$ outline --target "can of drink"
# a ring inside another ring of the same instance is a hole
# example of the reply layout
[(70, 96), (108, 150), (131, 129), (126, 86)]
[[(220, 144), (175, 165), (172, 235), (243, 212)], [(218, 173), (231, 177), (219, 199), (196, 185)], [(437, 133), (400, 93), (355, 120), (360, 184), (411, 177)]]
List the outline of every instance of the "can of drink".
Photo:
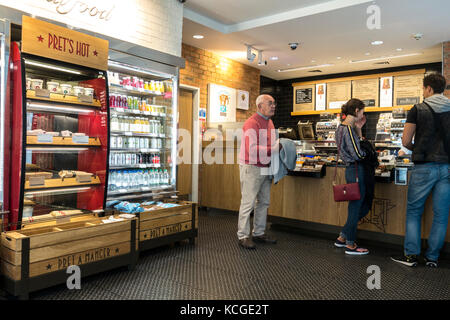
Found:
[(117, 137), (115, 136), (111, 136), (111, 148), (117, 148)]

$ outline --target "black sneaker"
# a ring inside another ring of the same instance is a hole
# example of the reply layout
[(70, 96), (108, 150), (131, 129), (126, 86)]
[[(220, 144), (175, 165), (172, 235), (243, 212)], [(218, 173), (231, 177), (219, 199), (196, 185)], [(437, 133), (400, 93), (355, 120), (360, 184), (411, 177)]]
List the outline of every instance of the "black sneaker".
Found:
[(265, 243), (272, 244), (276, 244), (278, 240), (271, 238), (265, 234), (264, 234), (260, 236), (254, 236), (252, 237), (254, 242)]
[(438, 262), (434, 260), (430, 260), (427, 258), (423, 259), (425, 260), (425, 265), (428, 267), (433, 268), (437, 268), (438, 266)]
[(406, 265), (410, 267), (416, 267), (418, 263), (417, 255), (402, 255), (400, 256), (395, 256), (391, 257), (391, 260)]

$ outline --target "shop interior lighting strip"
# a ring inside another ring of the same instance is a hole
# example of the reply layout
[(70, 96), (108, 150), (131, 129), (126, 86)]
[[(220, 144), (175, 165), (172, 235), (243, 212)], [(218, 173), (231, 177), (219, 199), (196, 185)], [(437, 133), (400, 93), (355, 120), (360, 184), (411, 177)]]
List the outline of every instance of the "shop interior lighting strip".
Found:
[(53, 70), (60, 71), (73, 74), (81, 75), (82, 73), (78, 71), (65, 68), (57, 67), (58, 66), (49, 65), (41, 63), (28, 60), (25, 60), (25, 64), (31, 65)]
[(91, 189), (91, 187), (79, 187), (77, 188), (71, 188), (57, 189), (45, 190), (33, 191), (25, 192), (25, 196), (34, 195), (39, 195), (45, 193), (47, 194), (48, 193), (54, 194), (59, 193), (64, 193), (76, 191), (85, 191)]
[(295, 71), (311, 69), (316, 68), (320, 68), (325, 67), (334, 66), (334, 64), (324, 64), (322, 65), (317, 65), (301, 67), (296, 68), (282, 69), (278, 70), (278, 72), (286, 72)]
[(27, 105), (27, 109), (37, 111), (47, 111), (63, 113), (70, 113), (72, 114), (85, 113), (85, 114), (93, 112), (94, 110), (87, 108), (80, 108), (68, 106), (63, 107), (59, 105), (46, 104), (42, 103), (28, 102)]
[(150, 72), (140, 68), (136, 67), (129, 67), (126, 65), (122, 64), (109, 60), (108, 61), (108, 66), (125, 70), (134, 72), (138, 72), (144, 74), (155, 77), (159, 77), (168, 78), (168, 76), (166, 75), (154, 72)]
[[(37, 147), (27, 147), (27, 151), (33, 151), (50, 152), (55, 153), (55, 148)], [(90, 149), (83, 147), (78, 148), (76, 147), (64, 148), (66, 147), (56, 150), (57, 151), (60, 153), (67, 153), (67, 151), (86, 151)], [(59, 145), (58, 147), (60, 147)]]
[(381, 60), (386, 60), (398, 58), (408, 57), (420, 55), (423, 53), (410, 53), (412, 54), (407, 54), (394, 56), (390, 56), (377, 58), (361, 60), (354, 60), (348, 61), (351, 63), (359, 63), (376, 61)]

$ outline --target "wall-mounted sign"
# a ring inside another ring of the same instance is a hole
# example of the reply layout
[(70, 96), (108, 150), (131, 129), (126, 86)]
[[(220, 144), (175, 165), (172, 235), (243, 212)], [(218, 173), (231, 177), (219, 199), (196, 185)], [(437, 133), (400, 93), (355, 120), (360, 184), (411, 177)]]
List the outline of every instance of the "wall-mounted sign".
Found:
[(391, 107), (393, 106), (392, 102), (393, 96), (393, 77), (391, 76), (389, 77), (381, 77), (380, 80), (380, 107)]
[(300, 86), (294, 87), (294, 112), (301, 111), (314, 110), (315, 102), (315, 85), (313, 84), (314, 85), (310, 85)]
[(378, 78), (371, 79), (364, 79), (356, 80), (352, 81), (352, 98), (357, 98), (364, 102), (366, 107), (372, 107), (379, 106), (379, 87)]
[(249, 92), (247, 91), (241, 90), (237, 90), (237, 98), (236, 96), (237, 102), (237, 108), (240, 109), (245, 110), (249, 110)]
[(208, 118), (210, 123), (236, 122), (236, 90), (232, 88), (227, 87), (214, 84), (208, 84)]
[(394, 105), (398, 106), (407, 105), (412, 105), (420, 103), (423, 99), (423, 82), (424, 74), (416, 74), (418, 75), (399, 76), (394, 78)]
[(315, 110), (317, 111), (326, 110), (326, 90), (327, 86), (326, 83), (322, 83), (320, 84), (316, 84), (316, 99)]
[(329, 105), (329, 109), (336, 109), (340, 108), (344, 104), (351, 98), (351, 85), (352, 85), (351, 81), (345, 81), (341, 82), (334, 82), (328, 83), (327, 96), (327, 100)]
[(94, 37), (33, 18), (26, 16), (22, 16), (22, 51), (31, 54), (97, 69), (103, 70), (107, 70), (108, 66), (108, 49), (109, 45), (108, 41)]
[(47, 0), (47, 3), (54, 8), (57, 13), (63, 15), (68, 14), (72, 12), (78, 12), (87, 16), (98, 19), (107, 21), (111, 18), (115, 5), (107, 3), (108, 7), (104, 8), (98, 7), (94, 4), (86, 2), (80, 1), (75, 1)]

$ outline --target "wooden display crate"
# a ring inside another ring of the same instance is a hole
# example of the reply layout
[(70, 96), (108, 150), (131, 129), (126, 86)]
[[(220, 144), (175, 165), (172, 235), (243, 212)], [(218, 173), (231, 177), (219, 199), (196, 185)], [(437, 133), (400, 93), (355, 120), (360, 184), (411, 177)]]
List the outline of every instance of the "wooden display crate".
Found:
[(198, 232), (198, 209), (196, 204), (188, 201), (175, 201), (171, 200), (167, 203), (176, 203), (180, 205), (172, 208), (149, 210), (137, 214), (139, 221), (138, 225), (139, 241), (139, 250), (146, 250), (186, 239), (189, 239), (190, 243), (194, 243)]
[(92, 217), (90, 220), (22, 230), (3, 232), (1, 239), (1, 267), (4, 289), (11, 294), (23, 298), (27, 298), (29, 292), (38, 290), (66, 282), (70, 274), (66, 273), (67, 268), (72, 265), (80, 266), (82, 277), (119, 267), (127, 265), (130, 269), (134, 268), (137, 259), (136, 246), (136, 233), (137, 219), (127, 219), (123, 221), (108, 223), (103, 223), (101, 218)]

